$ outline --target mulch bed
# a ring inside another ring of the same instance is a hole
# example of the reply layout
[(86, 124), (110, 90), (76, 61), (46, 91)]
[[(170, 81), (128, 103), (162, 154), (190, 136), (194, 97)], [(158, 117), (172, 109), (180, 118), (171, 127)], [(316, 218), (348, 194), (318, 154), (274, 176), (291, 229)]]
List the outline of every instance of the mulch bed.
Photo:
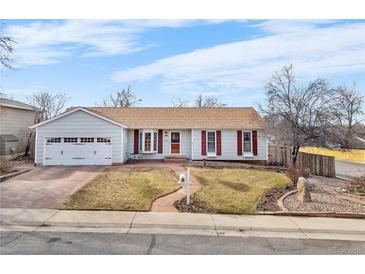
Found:
[(206, 203), (198, 200), (195, 195), (196, 194), (192, 194), (190, 197), (190, 204), (186, 206), (186, 197), (180, 200), (174, 202), (175, 209), (176, 208), (177, 208), (179, 212), (199, 213), (216, 213), (216, 211)]
[(284, 195), (284, 194), (293, 190), (294, 190), (294, 186), (292, 184), (288, 185), (277, 188), (272, 189), (264, 193), (264, 194), (260, 199), (257, 204), (257, 210), (260, 211), (267, 211), (271, 212), (276, 211), (281, 211), (281, 210), (277, 203), (278, 199)]

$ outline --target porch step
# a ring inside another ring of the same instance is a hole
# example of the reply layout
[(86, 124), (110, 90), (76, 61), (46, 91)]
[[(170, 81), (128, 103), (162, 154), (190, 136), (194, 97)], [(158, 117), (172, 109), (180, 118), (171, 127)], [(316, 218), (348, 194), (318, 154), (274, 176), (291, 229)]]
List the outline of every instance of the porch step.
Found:
[(166, 156), (164, 161), (168, 163), (187, 163), (188, 159), (187, 157), (183, 156), (178, 156), (180, 155), (174, 156), (176, 155), (168, 155), (170, 156)]

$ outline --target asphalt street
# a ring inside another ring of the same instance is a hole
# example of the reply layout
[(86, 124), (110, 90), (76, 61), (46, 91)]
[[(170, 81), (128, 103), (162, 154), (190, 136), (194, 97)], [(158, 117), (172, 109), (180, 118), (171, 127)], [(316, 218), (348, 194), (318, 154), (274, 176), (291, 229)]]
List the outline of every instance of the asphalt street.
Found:
[(336, 175), (340, 177), (345, 178), (352, 179), (350, 178), (356, 177), (365, 176), (365, 164), (351, 162), (345, 161), (335, 160), (335, 165)]
[(45, 232), (1, 232), (0, 250), (0, 254), (137, 254), (212, 254), (330, 254), (365, 254), (365, 242), (333, 240), (292, 239), (270, 238), (221, 237), (213, 236), (189, 235), (122, 234), (116, 233)]

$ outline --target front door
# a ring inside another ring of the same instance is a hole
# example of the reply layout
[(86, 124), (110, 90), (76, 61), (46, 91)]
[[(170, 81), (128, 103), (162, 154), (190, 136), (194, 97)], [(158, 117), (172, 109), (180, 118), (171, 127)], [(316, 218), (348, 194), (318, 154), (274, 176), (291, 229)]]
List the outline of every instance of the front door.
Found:
[(171, 147), (171, 154), (180, 154), (180, 132), (171, 132), (171, 141), (170, 139)]

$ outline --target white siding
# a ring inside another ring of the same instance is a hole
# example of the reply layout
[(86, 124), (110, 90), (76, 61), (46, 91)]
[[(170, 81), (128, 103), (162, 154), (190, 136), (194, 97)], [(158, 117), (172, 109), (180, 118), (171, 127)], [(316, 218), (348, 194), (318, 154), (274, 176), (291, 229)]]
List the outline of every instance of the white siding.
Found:
[(123, 150), (122, 143), (122, 128), (109, 122), (82, 111), (76, 111), (76, 112), (53, 121), (49, 123), (38, 127), (37, 133), (37, 147), (36, 149), (37, 153), (35, 163), (43, 164), (43, 159), (44, 141), (45, 137), (111, 137), (112, 143), (112, 163), (121, 163), (123, 158), (122, 151)]
[[(185, 156), (189, 158), (191, 157), (191, 130), (183, 129), (179, 130), (178, 128), (177, 130), (163, 129), (163, 152), (162, 154), (156, 153), (149, 153), (141, 154), (143, 153), (139, 154), (142, 155), (143, 159), (163, 159), (167, 156), (171, 154), (170, 151), (170, 133), (173, 132), (180, 132), (180, 155)], [(129, 129), (128, 132), (128, 151), (129, 153), (133, 153), (134, 149), (134, 129)], [(157, 130), (159, 129), (154, 129)]]
[[(258, 155), (253, 157), (245, 157), (237, 155), (237, 130), (221, 130), (221, 138), (222, 154), (221, 156), (217, 156), (213, 158), (206, 158), (213, 160), (267, 160), (267, 150), (266, 137), (265, 133), (261, 130), (257, 130), (258, 150)], [(193, 154), (194, 160), (202, 160), (201, 149), (201, 130), (193, 129)]]
[(123, 152), (122, 159), (123, 157), (123, 162), (126, 162), (128, 158), (128, 143), (130, 140), (129, 136), (128, 135), (128, 129), (123, 128), (122, 130), (123, 132)]

